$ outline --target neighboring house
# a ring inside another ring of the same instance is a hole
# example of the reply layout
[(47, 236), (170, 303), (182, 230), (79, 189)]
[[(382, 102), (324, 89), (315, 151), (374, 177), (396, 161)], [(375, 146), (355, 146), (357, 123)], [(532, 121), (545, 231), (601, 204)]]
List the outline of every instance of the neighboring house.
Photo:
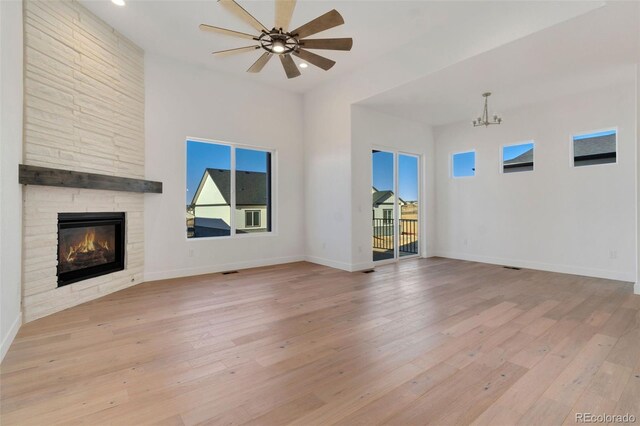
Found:
[[(380, 191), (373, 187), (372, 188), (372, 201), (373, 219), (393, 219), (394, 199), (394, 195), (393, 191)], [(407, 204), (407, 203), (399, 197), (399, 204), (401, 208)]]
[[(230, 170), (210, 169), (205, 170), (191, 203), (186, 210), (194, 215), (194, 227), (195, 237), (230, 235), (231, 202), (230, 193)], [(237, 233), (264, 231), (270, 228), (267, 210), (269, 193), (268, 188), (268, 178), (266, 173), (237, 171), (236, 176), (236, 200), (235, 221)]]
[(616, 163), (616, 131), (611, 132), (600, 136), (592, 136), (588, 135), (578, 138), (574, 138), (573, 147), (574, 145), (574, 165), (579, 166), (597, 164)]
[(509, 160), (504, 161), (503, 169), (504, 173), (509, 173), (519, 171), (528, 171), (533, 170), (534, 162), (534, 158), (533, 147), (531, 149)]
[[(576, 166), (611, 163), (616, 162), (616, 133), (606, 134), (606, 135), (574, 139), (574, 163)], [(533, 148), (511, 159), (504, 161), (504, 166), (503, 171), (506, 173), (533, 170), (534, 164), (534, 153)]]

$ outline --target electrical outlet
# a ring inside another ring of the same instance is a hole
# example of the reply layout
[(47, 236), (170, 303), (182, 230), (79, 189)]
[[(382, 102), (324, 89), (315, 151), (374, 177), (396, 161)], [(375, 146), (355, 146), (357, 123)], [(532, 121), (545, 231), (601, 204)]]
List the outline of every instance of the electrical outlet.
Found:
[(190, 248), (188, 251), (188, 255), (189, 257), (193, 257), (194, 255), (194, 250)]
[(466, 238), (464, 238), (463, 243), (463, 244), (466, 248), (468, 245), (468, 239)]
[(618, 257), (618, 255), (617, 250), (610, 250), (609, 254), (609, 258), (613, 260), (617, 259)]

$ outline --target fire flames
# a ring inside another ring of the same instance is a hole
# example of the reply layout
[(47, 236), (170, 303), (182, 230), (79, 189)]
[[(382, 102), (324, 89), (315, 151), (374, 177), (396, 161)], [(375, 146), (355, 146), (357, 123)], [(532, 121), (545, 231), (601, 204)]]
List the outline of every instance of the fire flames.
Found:
[(66, 256), (66, 262), (73, 262), (80, 253), (88, 253), (93, 252), (100, 248), (104, 250), (109, 251), (110, 250), (109, 246), (108, 241), (95, 242), (95, 229), (90, 228), (86, 232), (82, 241), (75, 245), (70, 246), (68, 254)]

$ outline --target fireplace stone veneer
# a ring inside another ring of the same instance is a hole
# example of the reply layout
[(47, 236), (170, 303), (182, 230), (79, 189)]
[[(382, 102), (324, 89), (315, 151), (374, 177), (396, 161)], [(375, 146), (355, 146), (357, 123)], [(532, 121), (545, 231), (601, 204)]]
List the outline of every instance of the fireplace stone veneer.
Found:
[[(145, 145), (144, 124), (145, 102), (144, 79), (144, 52), (76, 1), (47, 1), (25, 0), (23, 4), (24, 20), (24, 148), (22, 165), (79, 172), (71, 177), (90, 180), (99, 174), (102, 182), (126, 179), (145, 180)], [(144, 193), (115, 191), (113, 187), (79, 184), (72, 187), (40, 186), (31, 182), (23, 187), (22, 290), (23, 322), (28, 322), (144, 282)], [(60, 286), (58, 280), (58, 213), (91, 213), (95, 212), (126, 213), (124, 248), (124, 269)]]
[(124, 269), (125, 255), (125, 214), (118, 212), (108, 212), (104, 213), (58, 213), (58, 263), (57, 267), (58, 287), (91, 278), (119, 271)]

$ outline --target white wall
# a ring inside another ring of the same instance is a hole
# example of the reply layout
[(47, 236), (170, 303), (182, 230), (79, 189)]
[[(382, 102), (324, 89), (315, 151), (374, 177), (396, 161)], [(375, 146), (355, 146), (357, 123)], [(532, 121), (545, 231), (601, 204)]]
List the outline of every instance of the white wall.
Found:
[[(637, 181), (636, 186), (637, 192), (636, 196), (637, 206), (636, 210), (637, 224), (637, 234), (636, 245), (637, 257), (636, 264), (637, 276), (635, 281), (634, 291), (636, 294), (640, 294), (640, 171), (636, 170)], [(636, 138), (637, 164), (640, 164), (640, 51), (638, 51), (637, 58), (638, 58), (636, 66), (636, 97), (637, 101), (636, 106), (636, 124), (637, 122)], [(640, 29), (640, 7), (638, 10), (638, 26)], [(640, 31), (638, 31), (638, 40), (640, 44)]]
[[(634, 83), (587, 93), (504, 113), (503, 125), (487, 128), (474, 128), (467, 122), (435, 127), (437, 178), (438, 252), (441, 256), (630, 281), (635, 281), (636, 256), (635, 245), (636, 207), (635, 198), (636, 150), (636, 100)], [(618, 127), (618, 164), (571, 168), (571, 134)], [(535, 140), (534, 172), (500, 174), (501, 145)], [(476, 149), (476, 176), (472, 178), (454, 179), (449, 178), (451, 153)]]
[(434, 144), (430, 127), (424, 124), (395, 117), (362, 106), (354, 105), (351, 109), (351, 119), (352, 139), (351, 148), (352, 192), (351, 196), (353, 205), (352, 214), (352, 270), (358, 270), (372, 267), (372, 240), (373, 234), (371, 221), (372, 149), (385, 147), (392, 150), (421, 155), (422, 168), (420, 218), (422, 224), (419, 237), (421, 254), (425, 258), (433, 253), (435, 245), (435, 157)]
[[(447, 67), (453, 64), (579, 15), (600, 6), (591, 2), (496, 2), (481, 3), (485, 19), (477, 20), (477, 9), (464, 2), (452, 3), (451, 16), (455, 18), (456, 25), (434, 26), (427, 34), (377, 59), (374, 65), (366, 64), (305, 94), (304, 100), (305, 146), (305, 161), (306, 253), (309, 260), (345, 270), (360, 268), (351, 262), (361, 254), (352, 252), (354, 245), (351, 229), (352, 213), (352, 189), (350, 184), (352, 175), (360, 172), (351, 169), (351, 105), (372, 96)], [(444, 41), (433, 43), (423, 43), (430, 39)]]
[[(163, 194), (145, 196), (145, 279), (150, 280), (198, 274), (300, 260), (304, 259), (304, 232), (302, 118), (302, 101), (299, 95), (284, 92), (256, 83), (148, 54), (145, 61), (146, 122), (146, 179), (163, 181)], [(186, 156), (185, 141), (187, 137), (192, 137), (230, 142), (275, 149), (276, 172), (274, 221), (275, 233), (237, 237), (187, 240), (185, 220)]]
[(23, 66), (22, 1), (1, 1), (0, 6), (0, 176), (1, 180), (0, 193), (0, 360), (4, 357), (21, 323), (21, 298), (22, 188), (18, 183), (18, 164), (22, 162), (22, 132)]

